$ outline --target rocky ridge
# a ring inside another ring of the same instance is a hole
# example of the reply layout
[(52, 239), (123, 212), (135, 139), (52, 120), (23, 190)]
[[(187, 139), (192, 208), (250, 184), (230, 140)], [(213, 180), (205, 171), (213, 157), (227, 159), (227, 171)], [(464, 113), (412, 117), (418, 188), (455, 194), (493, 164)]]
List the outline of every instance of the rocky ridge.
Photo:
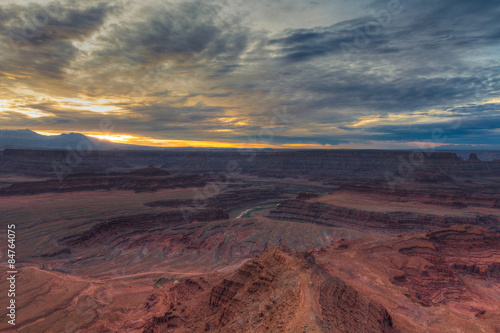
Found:
[(491, 228), (498, 228), (498, 219), (494, 216), (476, 216), (472, 217), (448, 216), (443, 216), (431, 214), (427, 214), (423, 215), (410, 212), (389, 212), (385, 213), (368, 211), (329, 204), (322, 202), (311, 202), (301, 199), (291, 199), (283, 202), (267, 214), (267, 217), (271, 219), (291, 221), (316, 224), (334, 227), (349, 228), (362, 231), (367, 229), (372, 231), (395, 234), (400, 233), (422, 232), (431, 228), (445, 228), (457, 224), (473, 224), (487, 226)]
[(356, 333), (361, 331), (372, 332), (399, 332), (393, 326), (391, 318), (386, 309), (362, 295), (339, 279), (329, 275), (318, 268), (312, 257), (282, 248), (268, 250), (245, 264), (237, 270), (212, 286), (201, 280), (189, 280), (164, 292), (154, 295), (146, 305), (147, 312), (163, 313), (152, 318), (144, 329), (144, 333), (163, 332), (171, 332), (185, 330), (192, 332), (334, 332)]
[(79, 173), (71, 174), (61, 180), (55, 179), (51, 179), (43, 181), (25, 182), (16, 183), (9, 186), (0, 188), (0, 196), (23, 195), (32, 195), (44, 193), (61, 193), (85, 191), (106, 190), (131, 190), (137, 192), (153, 192), (161, 189), (195, 187), (201, 187), (207, 185), (207, 178), (200, 175), (171, 174), (167, 171), (152, 167), (148, 167), (143, 169), (135, 170), (129, 173), (113, 173), (109, 174), (97, 173)]

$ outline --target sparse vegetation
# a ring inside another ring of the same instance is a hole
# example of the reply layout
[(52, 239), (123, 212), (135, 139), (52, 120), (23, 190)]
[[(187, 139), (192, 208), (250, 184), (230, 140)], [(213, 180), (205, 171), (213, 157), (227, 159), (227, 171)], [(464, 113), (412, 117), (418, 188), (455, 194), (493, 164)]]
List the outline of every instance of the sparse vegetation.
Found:
[(173, 282), (176, 280), (172, 278), (160, 278), (156, 280), (155, 279), (154, 287), (157, 288), (162, 286), (166, 283)]

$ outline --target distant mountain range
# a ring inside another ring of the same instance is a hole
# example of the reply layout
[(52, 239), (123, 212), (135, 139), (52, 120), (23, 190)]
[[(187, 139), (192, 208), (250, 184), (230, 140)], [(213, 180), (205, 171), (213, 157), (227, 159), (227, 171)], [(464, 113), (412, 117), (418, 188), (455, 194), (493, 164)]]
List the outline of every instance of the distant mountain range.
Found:
[(154, 147), (117, 143), (106, 140), (97, 139), (78, 133), (65, 133), (53, 136), (48, 136), (39, 134), (29, 129), (21, 130), (0, 130), (0, 149), (14, 148), (15, 149), (52, 149), (63, 150), (67, 149), (96, 150), (130, 149), (159, 149), (159, 147)]
[[(16, 149), (65, 150), (69, 148), (76, 150), (80, 147), (85, 150), (89, 148), (89, 144), (92, 145), (92, 150), (112, 150), (116, 149), (125, 150), (152, 150), (167, 149), (164, 147), (157, 147), (138, 145), (118, 143), (107, 140), (98, 139), (74, 132), (51, 136), (39, 134), (29, 129), (15, 130), (0, 130), (0, 150), (5, 149)], [(465, 159), (472, 153), (477, 153), (480, 159), (486, 161), (496, 159), (500, 159), (500, 145), (487, 145), (483, 146), (465, 145), (445, 145), (429, 150), (452, 152)], [(200, 148), (192, 147), (172, 148), (168, 150), (176, 149), (185, 150), (225, 150), (223, 151), (238, 150), (235, 148)], [(273, 149), (264, 149), (268, 151)]]

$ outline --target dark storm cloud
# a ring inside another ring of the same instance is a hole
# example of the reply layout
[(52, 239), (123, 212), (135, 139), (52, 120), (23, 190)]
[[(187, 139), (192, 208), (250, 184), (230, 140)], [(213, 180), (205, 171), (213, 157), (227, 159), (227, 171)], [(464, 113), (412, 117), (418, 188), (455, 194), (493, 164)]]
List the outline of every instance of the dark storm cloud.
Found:
[(152, 7), (143, 9), (142, 14), (146, 19), (121, 25), (117, 25), (111, 35), (102, 37), (102, 40), (109, 44), (109, 48), (102, 51), (101, 56), (124, 56), (137, 63), (155, 61), (172, 58), (182, 61), (194, 58), (207, 60), (230, 61), (238, 57), (246, 47), (248, 38), (247, 33), (236, 24), (230, 25), (226, 22), (216, 23), (220, 6), (202, 1), (192, 1), (169, 6), (165, 8)]
[(372, 140), (431, 142), (451, 144), (498, 144), (500, 141), (500, 133), (492, 130), (500, 129), (500, 124), (498, 117), (486, 117), (482, 119), (468, 119), (463, 121), (458, 128), (456, 128), (457, 122), (445, 122), (433, 124), (419, 125), (391, 126), (383, 126), (371, 128), (372, 130), (384, 132), (381, 134), (376, 134), (363, 136)]
[[(289, 62), (308, 61), (318, 57), (331, 56), (343, 54), (343, 45), (354, 44), (357, 34), (357, 30), (362, 29), (370, 19), (369, 17), (365, 17), (339, 23), (328, 27), (320, 27), (312, 29), (302, 29), (294, 31), (288, 31), (288, 35), (280, 38), (270, 40), (268, 44), (275, 45), (281, 45), (284, 59)], [(376, 37), (372, 36), (370, 42), (372, 45), (376, 45), (380, 47), (388, 43), (388, 36), (380, 34)]]
[(58, 4), (52, 3), (46, 6), (31, 4), (27, 6), (11, 6), (1, 9), (0, 15), (5, 23), (0, 26), (0, 47), (2, 54), (2, 61), (0, 61), (0, 70), (17, 75), (26, 75), (31, 77), (36, 81), (46, 78), (63, 79), (65, 70), (80, 52), (73, 44), (73, 40), (81, 40), (99, 29), (104, 22), (106, 17), (113, 9), (103, 3), (95, 6), (83, 7), (72, 7), (75, 3)]
[[(295, 110), (298, 117), (305, 115), (319, 123), (353, 121), (364, 114), (402, 113), (435, 108), (447, 108), (465, 103), (477, 103), (495, 95), (500, 88), (498, 60), (482, 52), (498, 52), (498, 38), (500, 34), (500, 26), (494, 22), (500, 22), (500, 3), (493, 1), (478, 2), (464, 1), (385, 1), (377, 1), (367, 8), (366, 14), (359, 18), (338, 23), (331, 26), (284, 31), (279, 37), (269, 40), (269, 45), (279, 48), (278, 53), (281, 57), (280, 67), (296, 69), (296, 74), (289, 78), (281, 76), (295, 91), (310, 92), (309, 98), (303, 98), (290, 110)], [(390, 2), (399, 4), (398, 10), (391, 12), (388, 6)]]
[(23, 126), (27, 126), (34, 125), (38, 124), (38, 121), (31, 121), (34, 119), (27, 116), (17, 112), (1, 112), (0, 115), (0, 122), (3, 126), (16, 128), (17, 127), (22, 128)]
[(242, 66), (238, 64), (227, 64), (229, 65), (225, 65), (219, 66), (219, 68), (215, 70), (214, 70), (212, 75), (210, 75), (210, 78), (220, 78), (226, 76), (226, 75), (231, 73)]
[(440, 107), (475, 99), (480, 82), (471, 77), (409, 78), (384, 78), (361, 73), (353, 73), (339, 81), (335, 80), (342, 74), (338, 72), (339, 76), (333, 75), (331, 79), (326, 79), (321, 83), (314, 81), (308, 81), (303, 85), (304, 89), (315, 93), (319, 96), (314, 100), (309, 102), (308, 106), (315, 108), (351, 108), (355, 107), (361, 110), (377, 110), (378, 115), (393, 112), (404, 112), (420, 110), (427, 108)]
[[(319, 27), (311, 29), (288, 30), (283, 37), (269, 40), (270, 44), (282, 45), (284, 59), (291, 61), (301, 61), (310, 60), (316, 57), (343, 54), (345, 50), (354, 50), (353, 55), (360, 53), (382, 54), (403, 52), (408, 50), (420, 52), (434, 49), (440, 51), (458, 51), (462, 47), (488, 46), (500, 39), (500, 27), (497, 23), (500, 19), (500, 7), (497, 1), (474, 1), (463, 0), (459, 1), (451, 0), (437, 2), (423, 0), (419, 1), (381, 0), (373, 3), (367, 10), (367, 15), (351, 20), (338, 23), (328, 27)], [(390, 3), (397, 4), (391, 7)]]
[(0, 17), (4, 23), (0, 26), (2, 34), (10, 37), (19, 38), (19, 47), (25, 46), (30, 47), (43, 45), (56, 39), (63, 40), (69, 39), (76, 40), (86, 37), (101, 27), (109, 13), (117, 9), (104, 3), (86, 7), (74, 7), (76, 3), (64, 3), (62, 4), (53, 2), (46, 6), (42, 6), (35, 4), (31, 4), (27, 6), (9, 6), (0, 10)]
[(201, 104), (194, 106), (175, 107), (168, 104), (156, 104), (130, 108), (133, 112), (147, 118), (152, 122), (165, 123), (169, 123), (171, 124), (176, 123), (189, 124), (195, 126), (200, 123), (214, 118), (221, 117), (224, 111), (224, 108), (216, 107), (208, 107)]

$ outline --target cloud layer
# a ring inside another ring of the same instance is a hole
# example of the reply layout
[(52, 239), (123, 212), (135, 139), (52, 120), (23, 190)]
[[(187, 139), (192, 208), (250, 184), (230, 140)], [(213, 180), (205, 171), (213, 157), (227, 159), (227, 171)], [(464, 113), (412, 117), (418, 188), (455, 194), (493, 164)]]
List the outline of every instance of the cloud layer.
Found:
[[(53, 3), (8, 3), (0, 7), (0, 122), (5, 129), (25, 128), (56, 133), (74, 131), (95, 135), (103, 118), (112, 121), (116, 132), (158, 145), (171, 142), (216, 142), (236, 145), (259, 141), (272, 146), (302, 145), (307, 148), (326, 145), (341, 147), (410, 147), (419, 142), (439, 144), (497, 144), (500, 140), (499, 106), (500, 70), (500, 4), (492, 0), (477, 2), (465, 1), (356, 0), (348, 4), (338, 1), (257, 1), (250, 6), (241, 1), (154, 1), (79, 2), (67, 0)], [(446, 133), (436, 141), (435, 131)]]

